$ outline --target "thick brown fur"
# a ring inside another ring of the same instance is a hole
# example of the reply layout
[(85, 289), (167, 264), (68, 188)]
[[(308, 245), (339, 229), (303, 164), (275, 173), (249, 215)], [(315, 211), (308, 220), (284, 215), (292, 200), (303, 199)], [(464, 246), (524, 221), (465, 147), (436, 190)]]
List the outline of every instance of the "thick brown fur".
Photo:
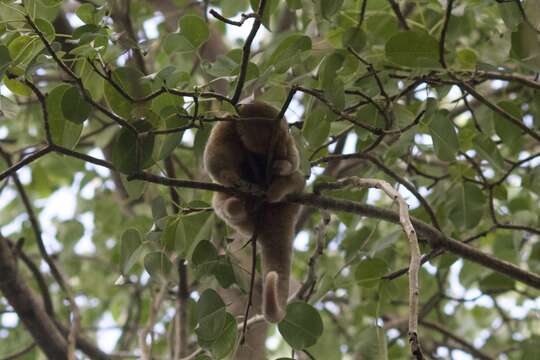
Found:
[(298, 205), (280, 202), (288, 194), (301, 191), (305, 184), (305, 179), (299, 171), (299, 155), (293, 139), (289, 133), (286, 119), (280, 119), (277, 131), (276, 143), (270, 168), (271, 176), (266, 176), (266, 163), (278, 111), (261, 101), (239, 106), (239, 120), (218, 122), (213, 128), (205, 150), (204, 159), (205, 168), (214, 181), (226, 186), (236, 186), (250, 183), (266, 189), (266, 201), (256, 208), (245, 200), (222, 193), (214, 193), (213, 206), (216, 214), (245, 238), (251, 237), (255, 231), (257, 235), (257, 242), (261, 245), (262, 251), (263, 295), (263, 314), (269, 322), (279, 322), (284, 316), (288, 297), (292, 255), (292, 244), (295, 223), (299, 209)]

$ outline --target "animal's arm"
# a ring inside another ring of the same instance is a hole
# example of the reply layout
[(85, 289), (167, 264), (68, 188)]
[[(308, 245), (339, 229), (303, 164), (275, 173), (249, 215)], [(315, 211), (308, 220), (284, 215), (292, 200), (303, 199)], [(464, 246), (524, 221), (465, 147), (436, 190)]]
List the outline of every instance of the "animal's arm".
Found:
[(285, 137), (278, 144), (272, 166), (272, 173), (275, 175), (280, 175), (282, 176), (289, 175), (298, 170), (300, 165), (300, 155), (293, 138), (290, 134), (285, 134)]
[(229, 121), (217, 123), (211, 133), (204, 154), (204, 165), (211, 178), (216, 182), (226, 186), (231, 186), (238, 185), (241, 179), (242, 171), (241, 167), (245, 157), (245, 151), (240, 140), (239, 140), (233, 123)]

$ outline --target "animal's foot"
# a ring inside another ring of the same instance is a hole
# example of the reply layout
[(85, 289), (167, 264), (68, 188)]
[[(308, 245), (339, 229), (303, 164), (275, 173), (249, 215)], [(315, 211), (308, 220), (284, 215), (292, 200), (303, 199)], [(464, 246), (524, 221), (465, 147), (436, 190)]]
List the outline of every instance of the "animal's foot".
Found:
[(248, 214), (245, 207), (245, 203), (239, 198), (231, 197), (224, 202), (224, 214), (228, 220), (234, 223), (244, 221), (248, 218)]

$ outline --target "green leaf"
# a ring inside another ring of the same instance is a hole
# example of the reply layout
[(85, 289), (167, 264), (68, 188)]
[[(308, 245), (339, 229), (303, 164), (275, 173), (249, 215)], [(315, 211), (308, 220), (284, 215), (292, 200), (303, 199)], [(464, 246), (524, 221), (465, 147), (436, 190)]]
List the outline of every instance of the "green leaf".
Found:
[(302, 350), (315, 344), (323, 332), (323, 323), (319, 313), (314, 307), (304, 302), (293, 302), (287, 305), (286, 314), (285, 318), (278, 324), (278, 330), (288, 344), (295, 349)]
[(202, 211), (186, 215), (182, 218), (184, 225), (186, 240), (186, 253), (184, 254), (186, 258), (190, 258), (195, 248), (199, 242), (204, 239), (209, 239), (212, 229), (212, 218), (210, 212)]
[[(130, 174), (149, 167), (154, 163), (152, 157), (154, 142), (154, 135), (137, 136), (129, 128), (123, 128), (119, 130), (113, 144), (112, 155), (112, 162), (118, 170), (126, 174)], [(136, 129), (141, 132), (151, 130), (151, 126), (147, 121), (139, 120), (133, 124)]]
[(163, 196), (158, 196), (152, 200), (151, 203), (152, 219), (153, 217), (154, 222), (156, 222), (161, 219), (166, 217), (167, 215), (167, 210), (166, 208), (167, 204)]
[(497, 2), (498, 7), (502, 18), (505, 24), (509, 30), (514, 31), (516, 30), (519, 24), (523, 22), (523, 17), (521, 13), (517, 4), (513, 1), (511, 2)]
[(60, 0), (39, 0), (42, 4), (48, 7), (55, 7), (62, 3), (64, 1)]
[(458, 62), (462, 69), (473, 70), (475, 69), (477, 65), (478, 57), (476, 53), (473, 49), (465, 48), (466, 49), (461, 49), (456, 53)]
[(41, 18), (35, 18), (34, 22), (36, 26), (43, 34), (49, 43), (53, 42), (56, 36), (56, 33), (54, 27), (48, 20)]
[(297, 10), (302, 8), (302, 1), (300, 0), (286, 0), (288, 8), (292, 10)]
[(134, 229), (128, 229), (122, 234), (121, 241), (121, 247), (120, 254), (122, 273), (127, 274), (133, 266), (138, 260), (143, 250), (142, 246), (142, 239), (141, 235), (138, 230)]
[(329, 19), (342, 7), (344, 0), (330, 0), (332, 1), (324, 0), (319, 0), (320, 7), (321, 13), (324, 18)]
[(479, 285), (479, 289), (484, 293), (488, 293), (492, 291), (500, 291), (504, 292), (509, 291), (515, 289), (515, 281), (512, 279), (499, 273), (492, 273), (480, 280)]
[(9, 51), (9, 50), (6, 46), (2, 45), (0, 45), (0, 80), (3, 76), (5, 71), (9, 66), (11, 62), (11, 57)]
[(457, 186), (457, 191), (452, 191), (453, 206), (450, 212), (450, 218), (456, 227), (469, 229), (475, 227), (480, 221), (482, 217), (486, 203), (485, 204), (486, 199), (482, 191), (476, 185), (466, 182)]
[(160, 251), (155, 251), (147, 254), (144, 259), (144, 265), (145, 269), (151, 277), (158, 278), (162, 278), (166, 279), (170, 273), (173, 267), (172, 263), (166, 254)]
[(38, 39), (29, 36), (23, 35), (19, 36), (9, 43), (8, 49), (9, 49), (10, 56), (14, 64), (25, 64), (29, 62), (36, 54), (36, 50), (40, 51), (42, 47)]
[(365, 46), (367, 40), (366, 35), (362, 29), (358, 27), (353, 27), (346, 30), (343, 34), (343, 47), (350, 47), (354, 50), (358, 52), (362, 50)]
[(89, 24), (95, 24), (96, 22), (95, 16), (96, 12), (96, 10), (93, 4), (89, 3), (84, 3), (79, 6), (75, 13), (84, 23)]
[(12, 119), (16, 117), (19, 114), (20, 108), (16, 103), (7, 97), (5, 96), (0, 95), (0, 108), (2, 113), (4, 117), (8, 119)]
[(58, 225), (57, 230), (57, 239), (61, 242), (64, 247), (70, 247), (80, 240), (84, 234), (84, 226), (78, 221), (74, 219), (68, 220), (63, 222)]
[(206, 348), (211, 351), (214, 359), (222, 359), (226, 357), (233, 352), (235, 348), (237, 335), (237, 323), (235, 317), (229, 313), (225, 313), (224, 324), (218, 333), (215, 339), (211, 341), (207, 340), (203, 338), (198, 338), (200, 345), (204, 348)]
[(171, 217), (168, 222), (161, 238), (161, 242), (165, 249), (171, 253), (182, 254), (185, 252), (186, 244), (184, 225), (182, 219), (179, 215), (178, 217)]
[(344, 55), (340, 52), (336, 51), (329, 55), (324, 58), (319, 69), (319, 81), (322, 87), (325, 88), (331, 85), (336, 79), (337, 73), (342, 67), (345, 59)]
[(496, 144), (492, 140), (483, 134), (479, 134), (473, 138), (473, 144), (475, 148), (478, 152), (481, 157), (489, 161), (490, 163), (497, 172), (504, 172), (504, 160), (498, 149)]
[(170, 55), (176, 52), (182, 53), (187, 52), (191, 52), (195, 50), (189, 39), (182, 34), (175, 33), (171, 33), (166, 35), (162, 43), (163, 49), (166, 53)]
[(315, 108), (314, 111), (309, 112), (306, 116), (305, 122), (302, 128), (302, 133), (304, 137), (308, 142), (311, 149), (314, 149), (323, 144), (328, 137), (330, 130), (330, 122), (327, 116), (326, 110), (322, 112), (320, 108)]
[(335, 52), (325, 57), (319, 69), (319, 81), (324, 91), (325, 97), (331, 101), (334, 106), (341, 110), (344, 108), (345, 103), (344, 82), (337, 76), (337, 72), (342, 68), (345, 58), (341, 52)]
[(428, 124), (433, 142), (435, 151), (439, 159), (446, 161), (452, 161), (454, 160), (459, 147), (458, 137), (456, 131), (450, 118), (448, 110), (437, 110), (430, 118), (425, 120)]
[(218, 258), (218, 253), (215, 247), (210, 241), (206, 240), (202, 240), (194, 249), (192, 257), (192, 261), (195, 266), (200, 266), (215, 262)]
[(385, 49), (385, 54), (388, 60), (398, 65), (416, 68), (440, 68), (438, 60), (438, 42), (436, 38), (424, 32), (410, 31), (402, 31), (391, 37), (386, 44)]
[(196, 49), (209, 39), (210, 33), (207, 24), (203, 19), (198, 16), (194, 15), (184, 15), (179, 21), (180, 30), (182, 35), (189, 41), (192, 46)]
[(377, 258), (369, 258), (364, 260), (363, 260), (356, 266), (355, 271), (355, 278), (356, 282), (359, 286), (364, 287), (371, 288), (376, 286), (379, 282), (382, 276), (388, 273), (388, 267), (385, 261), (381, 259)]
[(540, 71), (540, 43), (537, 39), (537, 32), (528, 24), (524, 22), (518, 26), (518, 30), (512, 33), (511, 40), (512, 47), (511, 48), (511, 56), (521, 61), (535, 71)]
[[(126, 94), (135, 99), (140, 99), (151, 93), (151, 86), (148, 80), (143, 79), (143, 74), (136, 69), (129, 67), (121, 67), (112, 71), (112, 79)], [(131, 102), (111, 84), (107, 81), (104, 85), (104, 93), (106, 101), (112, 110), (117, 114), (125, 118), (130, 118), (136, 106)], [(144, 104), (140, 104), (140, 106), (144, 106)]]
[(64, 84), (60, 84), (53, 89), (46, 97), (46, 106), (48, 114), (49, 124), (53, 143), (67, 148), (72, 149), (77, 145), (83, 129), (83, 123), (76, 123), (72, 121), (68, 121), (65, 117), (62, 107), (62, 103), (65, 93), (72, 88), (70, 85)]
[[(522, 133), (522, 130), (502, 116), (495, 112), (493, 112), (493, 118), (495, 130), (497, 134), (506, 145), (515, 152), (519, 150), (521, 146), (519, 139)], [(521, 111), (519, 107), (515, 102), (509, 101), (502, 101), (497, 103), (497, 105), (510, 114), (516, 118), (521, 119), (522, 115)]]
[(386, 337), (384, 331), (380, 331), (380, 327), (374, 326), (367, 326), (360, 331), (358, 335), (358, 341), (356, 345), (356, 351), (361, 354), (365, 359), (382, 360), (387, 360), (388, 358), (386, 341)]
[(198, 326), (195, 331), (198, 337), (198, 341), (210, 345), (217, 340), (226, 324), (226, 317), (225, 304), (217, 292), (212, 289), (207, 289), (202, 293), (197, 305), (197, 316)]
[(268, 65), (274, 65), (276, 68), (276, 72), (282, 73), (288, 70), (292, 65), (301, 62), (300, 54), (304, 52), (312, 49), (312, 43), (311, 38), (302, 34), (291, 34), (283, 39), (276, 48), (268, 60)]
[(78, 87), (72, 86), (64, 92), (61, 102), (62, 112), (64, 117), (68, 120), (72, 122), (77, 124), (81, 124), (87, 119), (90, 114), (92, 110), (92, 106), (87, 102), (79, 91)]
[(29, 96), (32, 94), (32, 90), (26, 85), (22, 82), (18, 80), (14, 79), (10, 79), (4, 78), (4, 81), (3, 79), (4, 84), (9, 90), (15, 94), (22, 96)]

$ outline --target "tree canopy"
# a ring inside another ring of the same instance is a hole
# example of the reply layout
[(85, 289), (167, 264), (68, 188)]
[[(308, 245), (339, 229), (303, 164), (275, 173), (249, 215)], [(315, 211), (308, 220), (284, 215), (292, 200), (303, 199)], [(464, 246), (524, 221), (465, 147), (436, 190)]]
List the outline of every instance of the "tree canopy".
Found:
[[(0, 359), (349, 359), (537, 359), (540, 347), (540, 4), (539, 0), (234, 0), (71, 0), (0, 0)], [(289, 195), (285, 201), (303, 204), (296, 228), (290, 299), (285, 319), (272, 327), (261, 317), (260, 264), (256, 243), (240, 239), (214, 213), (210, 203), (214, 191), (261, 198), (261, 193), (213, 184), (204, 170), (201, 158), (213, 124), (234, 120), (240, 103), (265, 101), (284, 114), (301, 155), (301, 169), (309, 183), (303, 193)]]

